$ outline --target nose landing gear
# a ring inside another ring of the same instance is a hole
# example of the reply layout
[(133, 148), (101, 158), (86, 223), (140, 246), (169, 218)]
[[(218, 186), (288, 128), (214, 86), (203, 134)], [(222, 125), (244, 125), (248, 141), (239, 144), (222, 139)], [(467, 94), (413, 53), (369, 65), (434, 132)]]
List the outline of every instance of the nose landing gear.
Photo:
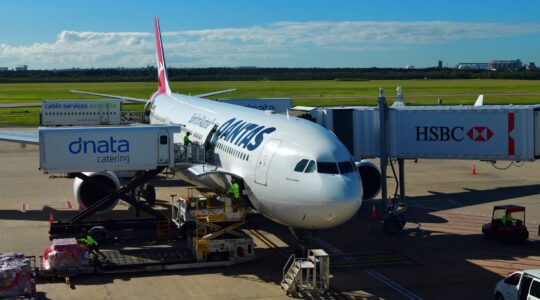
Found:
[(314, 232), (316, 231), (312, 230), (302, 229), (297, 228), (289, 227), (289, 229), (292, 235), (293, 235), (297, 242), (294, 246), (293, 252), (298, 256), (303, 257), (307, 255), (308, 248), (313, 245)]

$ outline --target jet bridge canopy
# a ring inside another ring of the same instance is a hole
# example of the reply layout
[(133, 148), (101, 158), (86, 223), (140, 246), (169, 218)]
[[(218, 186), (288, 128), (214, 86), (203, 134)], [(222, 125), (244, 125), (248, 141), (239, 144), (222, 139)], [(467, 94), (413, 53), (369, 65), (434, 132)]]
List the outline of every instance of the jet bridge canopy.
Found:
[[(387, 139), (387, 156), (397, 158), (428, 158), (527, 161), (532, 161), (540, 157), (540, 105), (507, 105), (503, 106), (414, 106), (388, 107), (388, 114), (386, 115)], [(380, 118), (378, 107), (331, 107), (314, 109), (311, 113), (317, 123), (334, 132), (349, 150), (355, 159), (380, 157)]]

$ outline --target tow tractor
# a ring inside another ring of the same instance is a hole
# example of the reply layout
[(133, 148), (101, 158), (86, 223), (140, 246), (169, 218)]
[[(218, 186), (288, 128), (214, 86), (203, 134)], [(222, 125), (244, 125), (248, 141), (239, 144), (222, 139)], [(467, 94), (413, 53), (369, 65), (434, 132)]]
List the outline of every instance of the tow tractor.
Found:
[[(491, 223), (485, 224), (482, 227), (482, 231), (485, 238), (492, 239), (502, 242), (524, 242), (528, 239), (529, 233), (525, 224), (525, 207), (514, 205), (503, 205), (499, 206), (494, 206), (493, 210)], [(509, 216), (508, 221), (504, 222), (503, 221), (504, 216)]]

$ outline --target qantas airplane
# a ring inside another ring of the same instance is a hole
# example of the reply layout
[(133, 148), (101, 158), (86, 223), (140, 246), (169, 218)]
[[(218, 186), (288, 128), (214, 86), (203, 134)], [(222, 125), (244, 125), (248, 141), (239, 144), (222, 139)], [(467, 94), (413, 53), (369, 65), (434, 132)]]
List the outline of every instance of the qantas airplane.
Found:
[[(191, 96), (172, 93), (169, 86), (158, 19), (154, 18), (158, 77), (158, 89), (149, 100), (86, 92), (90, 94), (145, 103), (145, 111), (151, 124), (183, 124), (182, 133), (177, 137), (181, 141), (186, 133), (190, 132), (192, 141), (205, 145), (212, 150), (211, 165), (196, 165), (179, 171), (206, 183), (224, 183), (229, 186), (231, 177), (242, 182), (243, 193), (260, 213), (276, 222), (301, 230), (323, 229), (337, 226), (352, 218), (360, 208), (362, 200), (374, 197), (379, 191), (372, 186), (380, 186), (380, 177), (370, 175), (376, 167), (368, 162), (354, 162), (346, 148), (333, 133), (316, 124), (304, 119), (265, 112), (250, 108), (204, 99), (206, 97), (227, 91)], [(36, 143), (37, 137), (12, 133), (0, 133), (0, 140)], [(83, 185), (80, 181), (74, 185), (79, 202), (98, 201), (97, 197), (87, 193), (79, 193)], [(113, 173), (91, 173), (118, 186), (118, 180)], [(360, 177), (364, 171), (366, 180), (362, 182)]]

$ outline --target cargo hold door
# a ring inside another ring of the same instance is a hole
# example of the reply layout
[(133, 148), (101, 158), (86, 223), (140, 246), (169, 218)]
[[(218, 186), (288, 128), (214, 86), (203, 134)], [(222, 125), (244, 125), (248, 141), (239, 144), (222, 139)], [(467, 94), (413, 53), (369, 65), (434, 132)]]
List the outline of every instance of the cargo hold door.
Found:
[(281, 140), (269, 140), (265, 145), (258, 158), (255, 171), (255, 177), (254, 182), (263, 185), (267, 185), (267, 178), (268, 168), (271, 161), (280, 144), (281, 144)]

